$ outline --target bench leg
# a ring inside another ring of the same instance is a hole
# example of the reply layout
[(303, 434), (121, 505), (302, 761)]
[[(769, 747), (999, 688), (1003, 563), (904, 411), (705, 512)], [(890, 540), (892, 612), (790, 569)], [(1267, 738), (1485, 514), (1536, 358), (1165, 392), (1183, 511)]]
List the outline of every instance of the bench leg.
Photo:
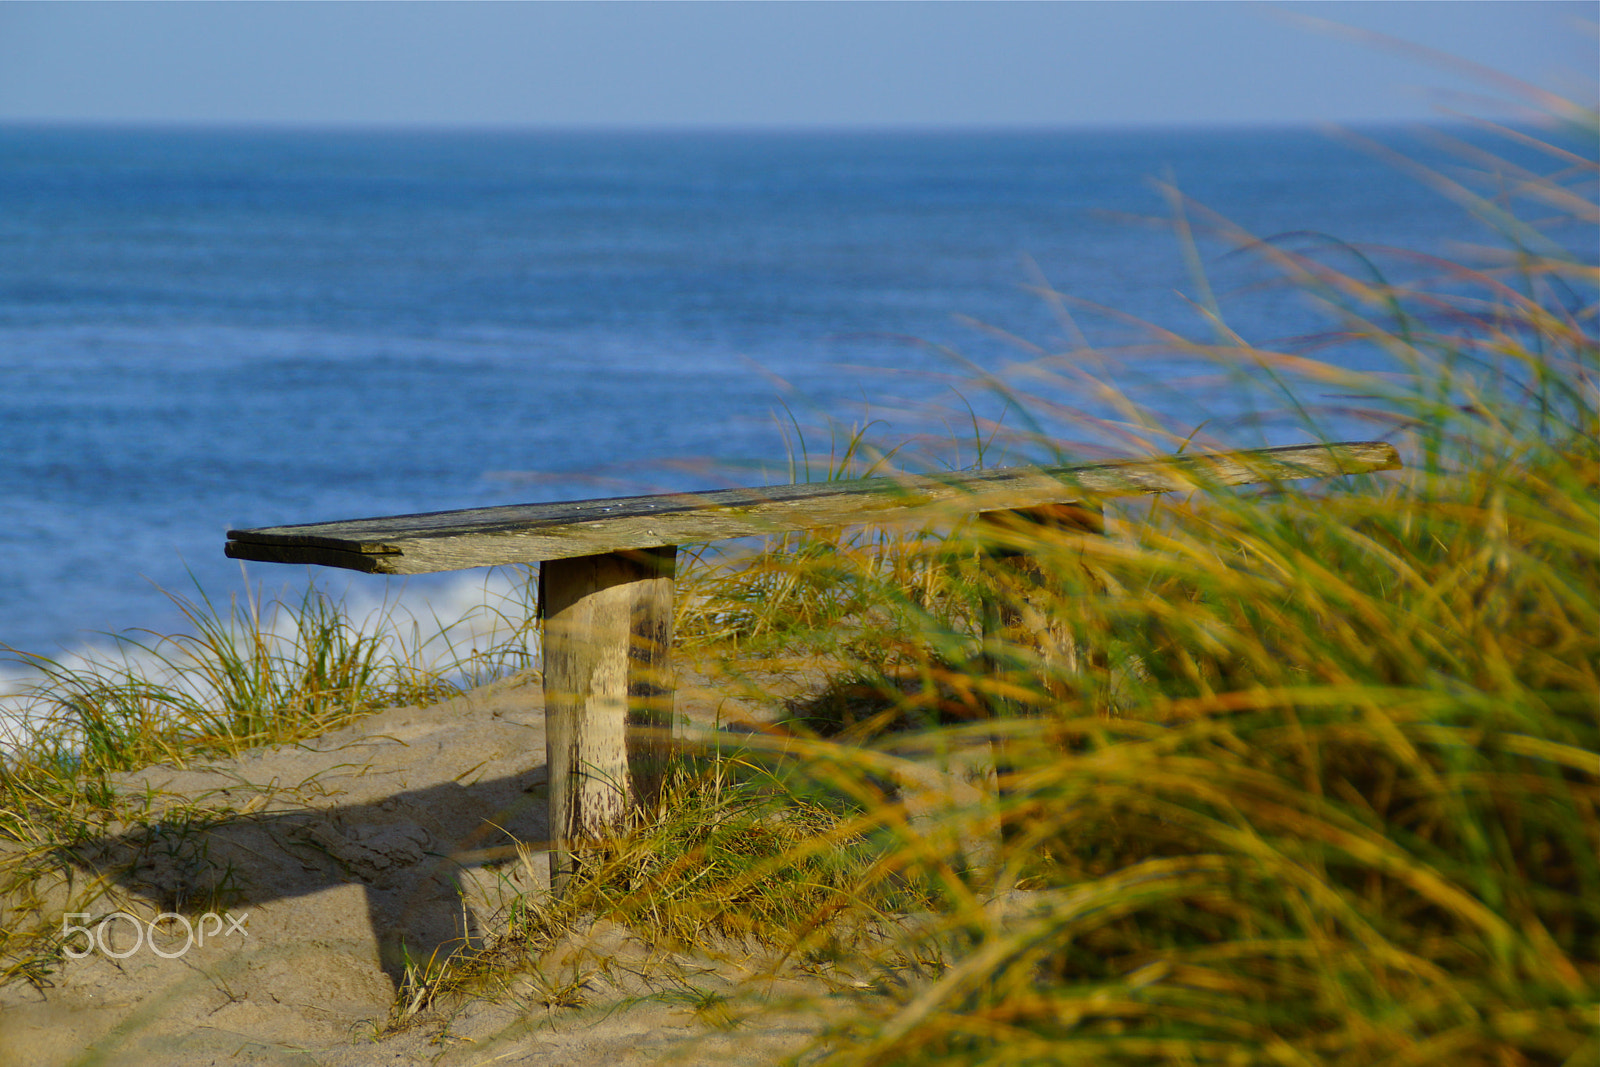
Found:
[(631, 807), (656, 803), (672, 758), (673, 690), (669, 671), (676, 548), (667, 547), (547, 561), (540, 568), (540, 604), (543, 621), (543, 678), (546, 714), (552, 890), (562, 893), (579, 865), (572, 848), (622, 826)]
[[(1028, 587), (1038, 588), (1044, 577), (1024, 549), (1002, 546), (990, 550), (990, 557), (1011, 573), (1001, 581), (1018, 589), (1019, 595), (993, 597), (985, 607), (984, 638), (1031, 645), (1039, 651), (1044, 664), (1075, 673), (1083, 653), (1069, 629), (1048, 624), (1045, 612), (1035, 605), (1050, 595), (1040, 588), (1035, 595)], [(1024, 537), (1035, 531), (1055, 530), (1104, 534), (1104, 510), (1097, 504), (1057, 504), (1023, 509), (979, 513), (979, 524), (1003, 538), (1007, 532)]]
[[(1051, 595), (1041, 587), (1044, 576), (1023, 549), (1002, 544), (990, 550), (990, 557), (998, 566), (997, 585), (1013, 589), (1011, 595), (993, 595), (984, 607), (984, 644), (1005, 643), (1034, 647), (1047, 672), (1076, 673), (1085, 663), (1090, 651), (1080, 647), (1070, 628), (1049, 622), (1047, 613), (1038, 604)], [(1097, 503), (1050, 504), (1033, 508), (979, 513), (979, 523), (1003, 541), (1007, 533), (1023, 538), (1046, 529), (1103, 534), (1105, 529), (1103, 508)], [(1015, 830), (1003, 818), (1009, 783), (1015, 763), (1005, 738), (997, 734), (992, 743), (996, 774), (996, 793), (1002, 809), (1002, 841)], [(1008, 717), (1027, 712), (1002, 699), (991, 708), (991, 714)]]

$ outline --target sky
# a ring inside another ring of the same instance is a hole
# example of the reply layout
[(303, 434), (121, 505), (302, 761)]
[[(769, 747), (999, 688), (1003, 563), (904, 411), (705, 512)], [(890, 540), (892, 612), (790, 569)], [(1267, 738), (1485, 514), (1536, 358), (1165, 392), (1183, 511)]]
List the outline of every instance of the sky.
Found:
[(1448, 68), (1305, 24), (1308, 16), (1398, 37), (1594, 103), (1600, 2), (1478, 2), (1258, 3), (1186, 2), (1014, 2), (42, 3), (0, 0), (0, 121), (124, 123), (597, 127), (856, 127), (1190, 125), (1411, 121), (1438, 116), (1440, 106), (1476, 109), (1439, 91), (1482, 91), (1483, 84)]

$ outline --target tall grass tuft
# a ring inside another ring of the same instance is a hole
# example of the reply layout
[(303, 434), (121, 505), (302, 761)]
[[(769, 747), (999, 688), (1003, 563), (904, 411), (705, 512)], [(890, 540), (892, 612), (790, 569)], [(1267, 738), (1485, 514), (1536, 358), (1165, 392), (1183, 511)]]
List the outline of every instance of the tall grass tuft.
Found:
[(120, 770), (165, 760), (180, 763), (201, 754), (232, 753), (257, 745), (308, 736), (378, 708), (449, 695), (440, 669), (423, 665), (423, 649), (409, 649), (392, 613), (360, 625), (323, 592), (311, 587), (295, 605), (248, 595), (219, 608), (201, 591), (195, 599), (171, 595), (189, 626), (186, 632), (118, 637), (118, 655), (74, 663), (16, 651), (13, 657), (36, 670), (41, 679), (30, 688), (25, 716), (31, 730), (19, 757), (55, 752), (65, 770)]
[[(1152, 328), (1151, 342), (1121, 352), (1041, 350), (1021, 373), (1053, 389), (1110, 390), (1083, 368), (1172, 356), (1217, 368), (1241, 390), (1269, 388), (1303, 435), (1327, 441), (1326, 425), (1359, 425), (1400, 445), (1407, 470), (1316, 485), (1292, 481), (1241, 490), (1212, 487), (1112, 514), (1109, 535), (1031, 525), (1004, 535), (1027, 568), (997, 566), (978, 528), (957, 524), (897, 546), (840, 539), (801, 553), (759, 555), (702, 588), (703, 637), (785, 632), (788, 644), (824, 646), (873, 701), (832, 724), (843, 736), (783, 740), (790, 757), (820, 759), (839, 792), (862, 799), (861, 834), (897, 841), (865, 878), (931, 887), (937, 915), (905, 925), (895, 950), (949, 949), (939, 976), (858, 995), (851, 1014), (826, 1001), (829, 1034), (812, 1052), (825, 1064), (1576, 1064), (1600, 1062), (1600, 349), (1597, 332), (1595, 115), (1584, 115), (1577, 151), (1506, 130), (1550, 165), (1545, 172), (1471, 155), (1491, 193), (1474, 193), (1465, 177), (1418, 171), (1486, 222), (1497, 244), (1460, 263), (1388, 250), (1256, 240), (1173, 194), (1182, 234), (1199, 225), (1261, 261), (1326, 317), (1326, 331), (1292, 346), (1257, 344), (1237, 334), (1202, 277), (1197, 300), (1210, 335), (1198, 342)], [(913, 818), (913, 792), (885, 777), (886, 759), (943, 760), (993, 744), (1000, 773), (930, 820)], [(1220, 421), (1202, 433), (1173, 429), (1125, 392), (1119, 420), (1096, 424), (1151, 453), (1230, 445)], [(1032, 634), (983, 627), (1007, 601)], [(787, 606), (826, 586), (828, 600), (805, 611)], [(992, 382), (1021, 411), (1029, 399), (1006, 383)], [(1036, 434), (1012, 440), (1017, 451), (1050, 445)]]

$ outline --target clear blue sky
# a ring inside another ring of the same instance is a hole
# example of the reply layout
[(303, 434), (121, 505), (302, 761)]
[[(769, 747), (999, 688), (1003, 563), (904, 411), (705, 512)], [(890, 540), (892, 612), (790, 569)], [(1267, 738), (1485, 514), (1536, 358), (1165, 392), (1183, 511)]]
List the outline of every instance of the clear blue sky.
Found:
[(1440, 98), (1429, 90), (1472, 87), (1451, 72), (1294, 23), (1287, 15), (1305, 14), (1395, 35), (1574, 95), (1592, 96), (1597, 62), (1596, 2), (1148, 3), (1122, 2), (950, 3), (31, 3), (0, 0), (0, 121), (609, 126), (779, 126), (1159, 124), (1403, 120), (1429, 117)]

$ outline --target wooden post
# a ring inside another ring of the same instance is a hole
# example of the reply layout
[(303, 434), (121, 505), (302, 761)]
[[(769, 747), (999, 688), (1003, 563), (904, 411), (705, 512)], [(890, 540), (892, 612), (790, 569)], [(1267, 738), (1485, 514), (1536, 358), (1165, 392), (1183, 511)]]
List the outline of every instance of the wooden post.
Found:
[[(997, 640), (1030, 645), (1039, 651), (1042, 663), (1051, 671), (1077, 672), (1085, 653), (1068, 627), (1051, 623), (1040, 605), (1048, 601), (1050, 594), (1043, 588), (1044, 576), (1023, 548), (999, 544), (989, 549), (988, 555), (1011, 573), (998, 573), (999, 585), (1012, 587), (1012, 595), (991, 595), (986, 606), (984, 624), (985, 645)], [(998, 541), (1027, 537), (1047, 529), (1103, 534), (1105, 529), (1103, 507), (1097, 503), (1047, 504), (1031, 508), (979, 513), (979, 522)]]
[[(998, 643), (1030, 647), (1038, 652), (1046, 690), (1055, 696), (1066, 696), (1065, 689), (1049, 680), (1051, 675), (1077, 674), (1092, 653), (1080, 645), (1071, 628), (1058, 618), (1052, 621), (1047, 603), (1054, 594), (1046, 587), (1045, 575), (1023, 547), (1003, 544), (1009, 534), (1011, 540), (1025, 539), (1047, 529), (1103, 534), (1105, 530), (1103, 507), (1097, 503), (1050, 504), (1024, 509), (981, 512), (978, 520), (999, 543), (987, 551), (995, 563), (995, 591), (989, 595), (984, 612), (983, 634), (985, 650)], [(1016, 829), (1006, 818), (1005, 801), (1015, 764), (1004, 736), (996, 735), (992, 743), (996, 774), (996, 795), (1001, 805), (1000, 820), (1002, 842)], [(1012, 718), (1027, 711), (1007, 698), (991, 701), (991, 715)], [(999, 666), (986, 651), (991, 673)]]
[[(676, 548), (667, 547), (623, 551), (544, 562), (540, 570), (540, 605), (543, 622), (543, 671), (546, 715), (551, 881), (554, 892), (562, 893), (580, 864), (572, 848), (621, 826), (632, 806), (656, 802), (670, 762), (673, 704), (670, 662)], [(629, 726), (645, 728), (630, 735)]]

